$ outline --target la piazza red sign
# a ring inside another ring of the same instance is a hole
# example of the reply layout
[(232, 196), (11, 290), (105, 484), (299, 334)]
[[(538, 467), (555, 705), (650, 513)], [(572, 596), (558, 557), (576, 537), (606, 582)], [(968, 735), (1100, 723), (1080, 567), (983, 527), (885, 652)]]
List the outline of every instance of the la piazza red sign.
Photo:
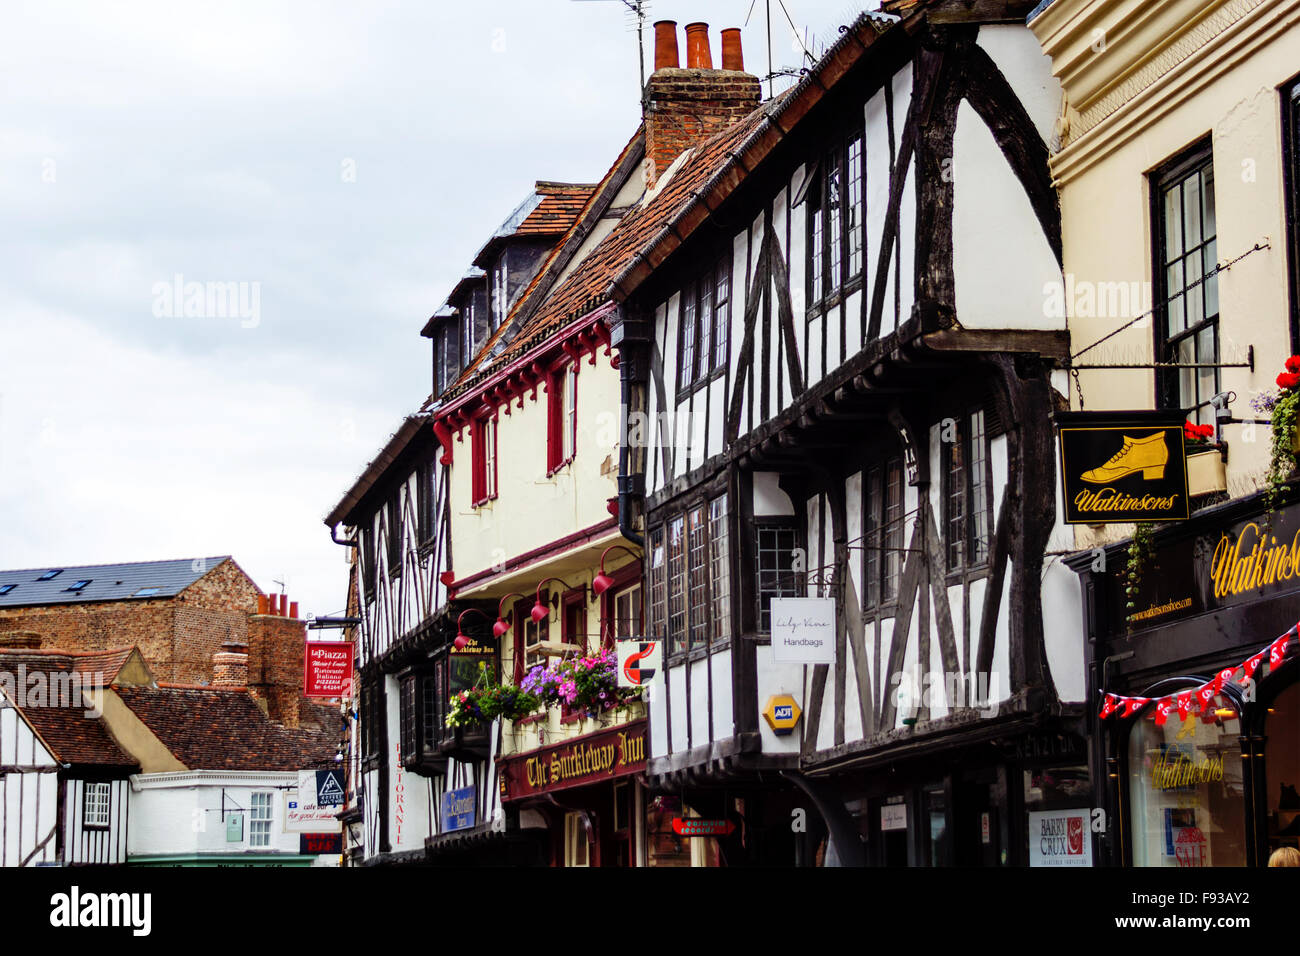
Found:
[(512, 801), (535, 794), (595, 783), (638, 772), (644, 769), (646, 760), (647, 722), (643, 719), (609, 730), (587, 735), (524, 754), (499, 760), (498, 775), (503, 800)]
[(351, 643), (334, 641), (306, 641), (305, 657), (304, 696), (330, 698), (350, 696), (353, 659), (353, 648)]

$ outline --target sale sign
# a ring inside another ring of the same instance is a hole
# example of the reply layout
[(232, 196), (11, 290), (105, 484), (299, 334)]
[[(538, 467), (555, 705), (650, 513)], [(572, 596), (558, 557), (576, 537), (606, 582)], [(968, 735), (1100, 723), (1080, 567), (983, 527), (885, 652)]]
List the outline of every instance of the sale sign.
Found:
[(334, 641), (306, 641), (305, 657), (304, 695), (308, 697), (334, 698), (351, 696), (353, 651), (351, 643)]

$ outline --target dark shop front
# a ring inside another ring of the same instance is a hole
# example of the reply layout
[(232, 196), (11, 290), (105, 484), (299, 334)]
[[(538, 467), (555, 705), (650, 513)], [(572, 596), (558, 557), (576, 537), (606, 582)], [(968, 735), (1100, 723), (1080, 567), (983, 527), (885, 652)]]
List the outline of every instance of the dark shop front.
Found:
[(1195, 512), (1188, 521), (1158, 526), (1138, 555), (1130, 555), (1129, 542), (1073, 556), (1069, 563), (1084, 581), (1085, 629), (1090, 638), (1090, 689), (1097, 703), (1092, 776), (1102, 784), (1097, 799), (1106, 812), (1100, 863), (1113, 865), (1186, 867), (1264, 866), (1277, 848), (1300, 846), (1300, 689), (1296, 626), (1300, 616), (1300, 503), (1291, 500), (1270, 514), (1256, 495)]

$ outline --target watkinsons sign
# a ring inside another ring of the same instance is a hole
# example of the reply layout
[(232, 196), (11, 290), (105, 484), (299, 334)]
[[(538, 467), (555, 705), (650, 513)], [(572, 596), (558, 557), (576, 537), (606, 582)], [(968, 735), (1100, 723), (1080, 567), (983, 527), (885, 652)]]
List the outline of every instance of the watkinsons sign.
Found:
[(1123, 619), (1115, 621), (1116, 626), (1141, 629), (1196, 614), (1245, 604), (1300, 589), (1300, 504), (1273, 512), (1211, 526), (1192, 537), (1182, 537), (1159, 546), (1142, 575), (1132, 609), (1126, 607), (1119, 576), (1115, 574), (1113, 606), (1124, 611)]
[(641, 771), (645, 766), (647, 750), (647, 724), (644, 719), (613, 729), (570, 740), (558, 745), (539, 749), (528, 754), (502, 759), (497, 766), (503, 800), (509, 801), (536, 794), (595, 783)]
[(1180, 412), (1133, 411), (1129, 412), (1079, 412), (1057, 413), (1066, 522), (1073, 524), (1099, 524), (1186, 520), (1190, 516), (1183, 437), (1184, 415)]

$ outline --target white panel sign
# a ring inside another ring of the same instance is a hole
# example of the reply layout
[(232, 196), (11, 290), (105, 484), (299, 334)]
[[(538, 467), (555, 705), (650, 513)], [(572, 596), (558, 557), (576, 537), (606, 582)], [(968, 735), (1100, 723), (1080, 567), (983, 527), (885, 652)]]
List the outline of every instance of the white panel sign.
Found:
[(881, 807), (881, 830), (885, 832), (907, 830), (907, 804), (886, 804)]
[(1089, 809), (1081, 809), (1029, 812), (1029, 843), (1031, 867), (1092, 867), (1091, 838), (1089, 830)]
[(835, 662), (835, 642), (836, 612), (834, 598), (772, 598), (771, 603), (771, 636), (775, 662), (785, 663), (814, 663), (829, 664)]

